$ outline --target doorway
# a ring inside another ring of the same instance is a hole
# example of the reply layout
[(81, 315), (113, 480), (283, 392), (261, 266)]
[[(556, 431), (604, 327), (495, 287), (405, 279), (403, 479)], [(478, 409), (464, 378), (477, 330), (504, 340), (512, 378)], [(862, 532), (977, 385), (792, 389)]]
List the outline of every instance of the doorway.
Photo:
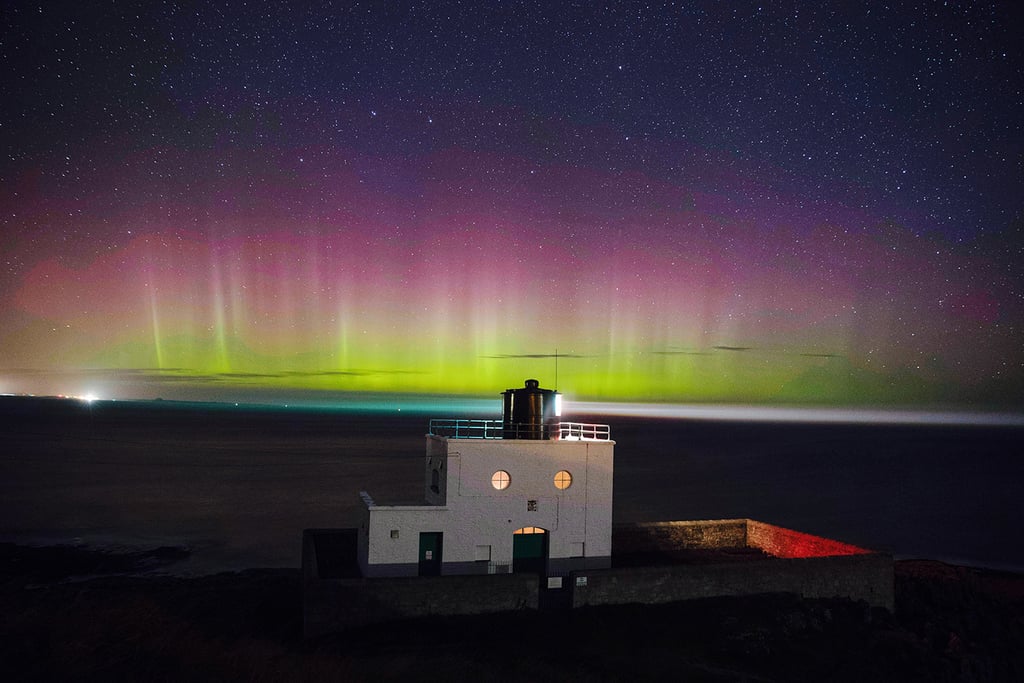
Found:
[(538, 527), (524, 527), (513, 532), (513, 565), (512, 569), (514, 573), (535, 573), (543, 575), (546, 571), (546, 566), (548, 554), (548, 535), (545, 529)]
[(443, 541), (443, 532), (421, 532), (419, 536), (418, 576), (439, 576), (441, 572)]

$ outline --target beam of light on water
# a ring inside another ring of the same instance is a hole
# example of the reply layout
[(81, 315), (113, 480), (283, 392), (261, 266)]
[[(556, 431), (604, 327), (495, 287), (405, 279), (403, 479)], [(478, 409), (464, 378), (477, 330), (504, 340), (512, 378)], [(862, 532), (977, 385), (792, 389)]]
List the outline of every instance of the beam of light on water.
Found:
[(830, 408), (743, 406), (730, 406), (586, 402), (566, 402), (566, 413), (628, 417), (800, 423), (875, 424), (990, 426), (1024, 427), (1024, 414), (900, 409)]

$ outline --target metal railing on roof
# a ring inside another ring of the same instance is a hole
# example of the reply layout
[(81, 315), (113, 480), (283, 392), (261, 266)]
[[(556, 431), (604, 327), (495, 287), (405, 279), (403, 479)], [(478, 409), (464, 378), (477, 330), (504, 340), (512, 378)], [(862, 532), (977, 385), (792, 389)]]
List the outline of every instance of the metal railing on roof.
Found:
[(606, 441), (610, 440), (610, 425), (564, 422), (541, 425), (531, 424), (505, 424), (502, 420), (462, 419), (430, 419), (429, 434), (448, 438), (465, 439), (546, 439), (575, 440), (593, 440)]
[(605, 441), (610, 440), (610, 426), (603, 424), (575, 423), (576, 422), (561, 422), (556, 425), (559, 433), (557, 438), (564, 440), (601, 440)]
[(430, 419), (429, 434), (437, 436), (452, 438), (481, 439), (503, 439), (503, 422), (499, 420), (467, 419)]

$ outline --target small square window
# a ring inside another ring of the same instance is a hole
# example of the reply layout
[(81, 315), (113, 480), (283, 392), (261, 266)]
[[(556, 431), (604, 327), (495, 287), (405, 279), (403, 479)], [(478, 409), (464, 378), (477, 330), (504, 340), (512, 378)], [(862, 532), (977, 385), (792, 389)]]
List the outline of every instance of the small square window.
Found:
[(537, 500), (527, 500), (527, 511), (537, 511), (538, 507), (538, 503)]
[(394, 529), (390, 530), (390, 538), (394, 539), (398, 539), (399, 537), (399, 530), (397, 529)]

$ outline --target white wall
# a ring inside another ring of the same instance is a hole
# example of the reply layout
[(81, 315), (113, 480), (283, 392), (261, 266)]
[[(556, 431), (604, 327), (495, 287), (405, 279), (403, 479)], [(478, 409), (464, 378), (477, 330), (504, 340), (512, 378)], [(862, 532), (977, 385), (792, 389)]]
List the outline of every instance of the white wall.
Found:
[[(369, 564), (414, 564), (418, 563), (419, 539), (419, 532), (445, 532), (449, 517), (447, 508), (434, 506), (375, 506), (369, 508), (368, 549), (367, 555)], [(442, 561), (448, 561), (448, 533), (445, 533), (442, 551)], [(391, 530), (398, 530), (398, 538), (392, 538)]]
[[(513, 531), (531, 525), (548, 530), (549, 558), (568, 558), (578, 555), (581, 547), (587, 557), (610, 557), (611, 551), (613, 459), (614, 441), (507, 440), (450, 439), (428, 435), (424, 465), (426, 499), (430, 506), (368, 506), (367, 555), (368, 564), (416, 564), (418, 557), (419, 532), (439, 531), (443, 533), (443, 563), (469, 563), (481, 560), (483, 549), (479, 546), (489, 546), (490, 563), (512, 564)], [(493, 473), (500, 469), (510, 473), (511, 483), (507, 489), (499, 491), (490, 484)], [(568, 471), (574, 478), (570, 487), (561, 491), (554, 486), (554, 475), (560, 470)], [(433, 469), (440, 470), (439, 491), (430, 490)], [(536, 501), (536, 510), (528, 510), (528, 501)], [(391, 530), (398, 530), (397, 538), (392, 538)]]
[[(453, 551), (459, 549), (468, 555), (482, 539), (489, 539), (493, 547), (492, 556), (494, 562), (511, 562), (512, 532), (525, 526), (537, 526), (549, 530), (549, 558), (571, 557), (573, 543), (584, 543), (587, 556), (610, 556), (611, 548), (613, 442), (524, 440), (454, 440), (448, 440), (448, 507), (452, 512)], [(491, 477), (499, 468), (509, 471), (511, 482), (507, 489), (498, 492), (491, 484)], [(560, 470), (569, 471), (574, 480), (568, 489), (560, 490), (554, 486), (554, 476)], [(530, 512), (526, 503), (535, 499), (538, 508)], [(457, 561), (456, 556), (447, 553), (449, 546), (446, 538), (446, 560)]]

